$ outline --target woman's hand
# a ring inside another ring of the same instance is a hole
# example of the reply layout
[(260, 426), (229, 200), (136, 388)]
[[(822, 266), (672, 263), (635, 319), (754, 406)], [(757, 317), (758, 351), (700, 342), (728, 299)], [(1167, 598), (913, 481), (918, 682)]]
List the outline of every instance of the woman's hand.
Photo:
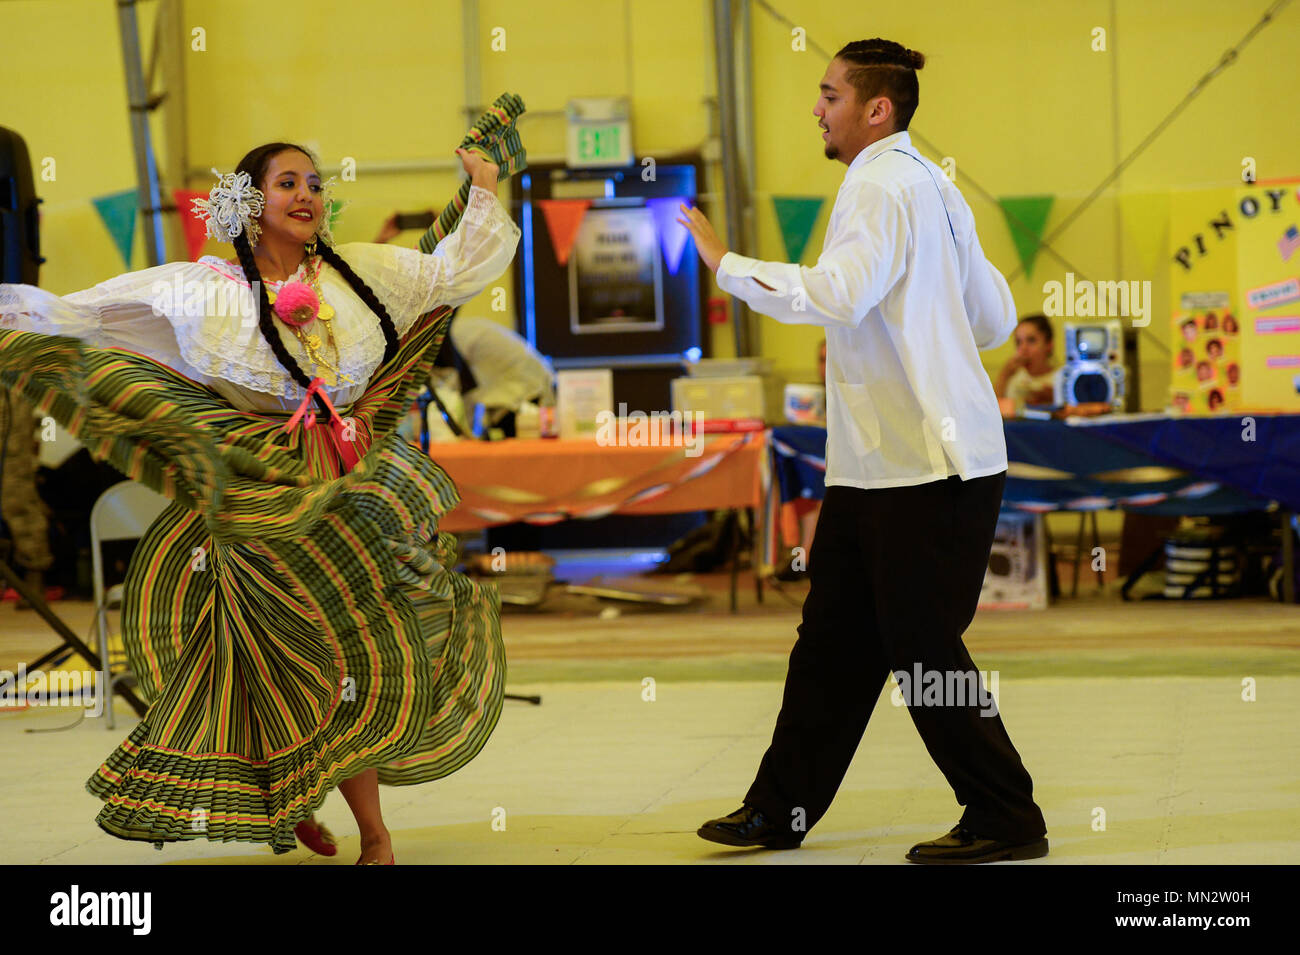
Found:
[(1018, 353), (1013, 353), (1008, 359), (1000, 373), (1004, 376), (1009, 377), (1013, 374), (1020, 368), (1026, 365), (1025, 359)]
[(1050, 404), (1054, 402), (1055, 398), (1055, 388), (1051, 384), (1038, 389), (1032, 390), (1028, 393), (1025, 399), (1027, 404)]
[(999, 398), (1004, 398), (1009, 380), (1018, 368), (1023, 367), (1025, 363), (1018, 353), (1013, 353), (999, 372), (994, 382), (995, 395)]
[(464, 169), (472, 184), (491, 191), (496, 189), (499, 173), (499, 167), (479, 154), (463, 148), (458, 148), (455, 153), (460, 157)]

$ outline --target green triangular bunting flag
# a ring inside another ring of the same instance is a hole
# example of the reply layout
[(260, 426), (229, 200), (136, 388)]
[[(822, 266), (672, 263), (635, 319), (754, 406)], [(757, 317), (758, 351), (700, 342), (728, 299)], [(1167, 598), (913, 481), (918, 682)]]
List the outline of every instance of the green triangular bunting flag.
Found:
[(1028, 278), (1031, 273), (1039, 248), (1039, 244), (1054, 198), (1050, 196), (1003, 197), (999, 201), (1021, 263)]
[(127, 269), (129, 269), (133, 242), (137, 205), (137, 190), (131, 189), (122, 192), (91, 199), (94, 205), (124, 260)]
[(820, 197), (774, 196), (772, 200), (789, 261), (793, 263), (799, 263), (813, 230), (824, 200)]

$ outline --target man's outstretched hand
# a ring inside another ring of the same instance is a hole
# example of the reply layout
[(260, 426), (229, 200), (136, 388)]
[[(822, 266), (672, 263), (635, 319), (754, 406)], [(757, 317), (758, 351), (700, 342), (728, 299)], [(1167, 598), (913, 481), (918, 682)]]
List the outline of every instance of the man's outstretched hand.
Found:
[(696, 248), (702, 260), (711, 272), (716, 273), (722, 257), (729, 251), (717, 235), (708, 219), (696, 208), (682, 204), (680, 208), (684, 217), (680, 217), (676, 220), (690, 231)]

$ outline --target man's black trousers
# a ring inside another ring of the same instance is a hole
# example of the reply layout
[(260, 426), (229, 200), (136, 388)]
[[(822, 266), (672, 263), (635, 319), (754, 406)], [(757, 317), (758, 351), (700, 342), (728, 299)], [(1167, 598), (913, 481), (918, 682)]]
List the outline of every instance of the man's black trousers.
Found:
[[(789, 665), (783, 702), (772, 741), (745, 801), (779, 824), (811, 827), (825, 814), (848, 767), (890, 673), (939, 673), (945, 686), (956, 685), (948, 674), (976, 671), (961, 637), (975, 615), (995, 532), (1006, 477), (1004, 473), (963, 481), (957, 477), (919, 485), (867, 490), (841, 486), (828, 486), (816, 529), (808, 566), (811, 585)], [(927, 749), (965, 809), (960, 822), (982, 837), (1022, 842), (1045, 836), (1045, 821), (1032, 796), (1032, 781), (997, 714), (968, 694), (947, 694), (940, 705), (914, 705), (922, 696), (917, 685), (908, 709)]]

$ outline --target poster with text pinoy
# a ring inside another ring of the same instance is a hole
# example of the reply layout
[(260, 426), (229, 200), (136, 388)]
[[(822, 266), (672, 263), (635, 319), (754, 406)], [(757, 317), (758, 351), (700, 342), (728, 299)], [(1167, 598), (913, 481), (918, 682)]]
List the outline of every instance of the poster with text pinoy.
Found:
[(1244, 385), (1247, 407), (1256, 410), (1300, 411), (1300, 180), (1266, 187), (1269, 196), (1283, 192), (1278, 209), (1252, 229), (1243, 228), (1238, 243), (1238, 283), (1243, 324), (1242, 358), (1247, 374)]
[(1176, 410), (1191, 414), (1224, 411), (1300, 411), (1300, 183), (1299, 179), (1263, 182), (1242, 187), (1175, 194), (1171, 203), (1170, 230), (1172, 243), (1171, 270), (1171, 406)]

